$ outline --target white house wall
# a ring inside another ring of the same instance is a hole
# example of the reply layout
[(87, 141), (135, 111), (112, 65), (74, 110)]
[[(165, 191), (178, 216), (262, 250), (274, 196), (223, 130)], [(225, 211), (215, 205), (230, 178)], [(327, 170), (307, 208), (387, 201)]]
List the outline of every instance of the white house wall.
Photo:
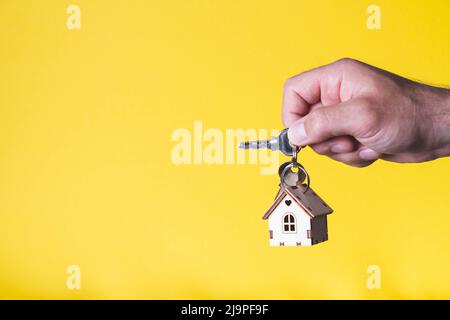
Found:
[[(297, 246), (299, 242), (301, 246), (311, 246), (311, 239), (308, 239), (307, 232), (311, 227), (310, 217), (308, 215), (287, 193), (284, 198), (272, 213), (268, 219), (269, 224), (269, 228), (272, 232), (272, 239), (270, 239), (270, 246), (280, 246), (280, 243), (284, 243), (284, 246)], [(286, 213), (292, 213), (296, 220), (296, 233), (284, 233), (282, 219)], [(288, 206), (285, 202), (286, 200), (290, 200), (291, 204)]]

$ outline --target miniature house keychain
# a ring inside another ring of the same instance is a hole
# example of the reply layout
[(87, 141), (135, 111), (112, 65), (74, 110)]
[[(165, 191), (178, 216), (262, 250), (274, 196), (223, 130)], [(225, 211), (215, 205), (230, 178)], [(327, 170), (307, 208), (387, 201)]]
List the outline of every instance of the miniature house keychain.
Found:
[(327, 223), (327, 215), (334, 211), (310, 188), (310, 179), (308, 174), (302, 165), (297, 162), (297, 158), (300, 148), (291, 146), (288, 141), (287, 132), (288, 129), (284, 129), (278, 137), (272, 137), (271, 139), (251, 142), (244, 142), (238, 147), (246, 149), (254, 149), (267, 148), (271, 150), (278, 150), (287, 155), (292, 156), (292, 160), (281, 165), (279, 169), (280, 183), (278, 192), (273, 203), (266, 212), (263, 217), (264, 220), (268, 220), (269, 226), (270, 246), (310, 246), (328, 240)]

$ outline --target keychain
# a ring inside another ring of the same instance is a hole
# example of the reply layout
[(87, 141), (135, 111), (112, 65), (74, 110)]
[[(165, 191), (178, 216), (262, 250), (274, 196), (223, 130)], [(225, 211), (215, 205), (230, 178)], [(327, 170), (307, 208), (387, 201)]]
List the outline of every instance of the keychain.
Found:
[(271, 246), (311, 246), (328, 240), (327, 221), (327, 215), (334, 211), (310, 188), (310, 177), (306, 170), (297, 160), (301, 148), (296, 146), (292, 146), (289, 142), (287, 134), (288, 129), (284, 129), (278, 137), (272, 137), (268, 140), (261, 140), (241, 143), (238, 148), (249, 149), (257, 149), (266, 148), (272, 150), (279, 150), (284, 154), (292, 157), (291, 161), (285, 162), (280, 166), (278, 171), (280, 179), (279, 190), (273, 203), (266, 212), (263, 217), (264, 220), (268, 220), (269, 228), (269, 240)]

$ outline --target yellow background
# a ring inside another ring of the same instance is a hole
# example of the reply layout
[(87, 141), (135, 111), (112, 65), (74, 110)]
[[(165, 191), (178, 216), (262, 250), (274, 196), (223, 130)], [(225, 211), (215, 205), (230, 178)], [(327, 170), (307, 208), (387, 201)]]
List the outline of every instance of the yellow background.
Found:
[[(0, 0), (0, 298), (284, 298), (450, 298), (450, 158), (423, 164), (404, 165), (382, 162), (365, 169), (350, 168), (307, 150), (301, 152), (301, 160), (310, 172), (314, 189), (336, 210), (328, 219), (330, 241), (314, 247), (269, 248), (267, 222), (260, 219), (276, 194), (278, 177), (259, 175), (260, 165), (174, 165), (171, 161), (171, 133), (178, 128), (192, 129), (194, 120), (202, 120), (205, 128), (282, 128), (280, 117), (282, 85), (289, 76), (347, 55), (411, 78), (435, 84), (449, 85), (450, 1), (410, 1), (236, 1), (193, 0), (185, 1), (28, 1)], [(366, 10), (369, 4), (380, 5), (382, 17), (381, 31), (366, 29)], [(81, 30), (66, 29), (66, 7), (73, 2), (81, 7)], [(66, 267), (72, 264), (81, 266), (81, 291), (66, 289)], [(368, 291), (366, 267), (373, 264), (382, 267), (382, 289)]]

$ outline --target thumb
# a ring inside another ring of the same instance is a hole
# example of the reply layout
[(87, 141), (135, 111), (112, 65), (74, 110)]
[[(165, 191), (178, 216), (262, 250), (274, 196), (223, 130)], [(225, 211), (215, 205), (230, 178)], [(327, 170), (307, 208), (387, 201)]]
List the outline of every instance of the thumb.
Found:
[(294, 123), (290, 128), (288, 132), (289, 141), (295, 145), (302, 146), (314, 144), (322, 142), (336, 136), (349, 135), (354, 136), (360, 127), (364, 125), (361, 118), (361, 106), (363, 101), (359, 99), (351, 100), (331, 106), (321, 107), (314, 110)]

